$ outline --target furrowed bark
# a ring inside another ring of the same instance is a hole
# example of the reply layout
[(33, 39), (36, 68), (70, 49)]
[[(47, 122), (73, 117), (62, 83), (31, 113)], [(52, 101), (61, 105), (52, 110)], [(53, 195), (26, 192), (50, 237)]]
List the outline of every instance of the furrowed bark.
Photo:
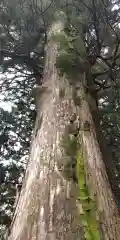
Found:
[[(96, 128), (94, 119), (91, 114), (91, 103), (89, 103), (89, 101), (85, 92), (85, 89), (82, 83), (85, 76), (82, 76), (81, 79), (80, 93), (81, 99), (81, 104), (79, 110), (78, 108), (80, 118), (80, 122), (81, 126), (83, 126), (82, 130), (80, 132), (80, 141), (84, 159), (86, 176), (88, 187), (89, 185), (90, 192), (93, 199), (96, 199), (97, 203), (97, 210), (99, 217), (100, 226), (102, 231), (103, 239), (108, 240), (116, 239), (118, 240), (120, 238), (119, 234), (120, 220), (120, 214), (117, 208), (111, 189), (106, 172), (105, 165), (104, 166), (103, 156), (100, 147), (98, 139), (99, 134), (99, 130), (98, 132), (96, 132)], [(89, 123), (89, 127), (87, 130), (83, 130), (84, 126), (83, 124), (87, 121)]]
[[(71, 240), (84, 239), (83, 232), (79, 218), (80, 213), (77, 206), (76, 201), (78, 193), (78, 186), (71, 181), (65, 180), (61, 172), (58, 168), (58, 161), (64, 157), (61, 145), (61, 139), (65, 132), (65, 128), (69, 124), (72, 114), (76, 113), (79, 118), (80, 124), (79, 139), (84, 159), (86, 177), (91, 197), (96, 199), (98, 206), (97, 213), (98, 213), (104, 240), (119, 240), (119, 232), (120, 220), (118, 211), (115, 204), (107, 176), (96, 134), (95, 127), (84, 88), (82, 84), (83, 82), (84, 74), (80, 76), (81, 79), (79, 89), (81, 101), (80, 106), (76, 106), (72, 94), (72, 87), (64, 77), (62, 78), (59, 77), (55, 66), (57, 53), (57, 44), (53, 43), (52, 40), (49, 40), (46, 52), (46, 63), (43, 83), (42, 87), (37, 88), (36, 94), (37, 102), (37, 116), (30, 157), (24, 183), (22, 189), (10, 235), (9, 240), (58, 240)], [(53, 25), (51, 31), (55, 33), (61, 31), (64, 27), (61, 21)], [(65, 91), (65, 96), (60, 99), (60, 90), (61, 86)], [(85, 121), (89, 123), (89, 128), (86, 132), (84, 126)]]
[[(37, 110), (38, 112), (36, 121), (35, 132), (27, 171), (19, 202), (16, 211), (11, 233), (9, 240), (31, 240), (35, 239), (46, 240), (55, 240), (59, 239), (70, 240), (82, 239), (82, 230), (79, 220), (78, 222), (79, 214), (76, 204), (77, 190), (77, 186), (65, 180), (57, 167), (57, 162), (62, 156), (62, 152), (60, 146), (61, 138), (65, 131), (65, 127), (68, 123), (73, 112), (76, 111), (74, 103), (72, 99), (71, 88), (68, 84), (65, 79), (59, 79), (55, 65), (57, 50), (57, 45), (49, 40), (46, 52), (47, 54), (45, 71), (43, 83), (43, 87), (37, 89)], [(63, 27), (62, 23), (58, 22), (53, 26), (52, 30), (53, 32), (60, 31)], [(60, 99), (59, 94), (60, 85), (65, 88), (66, 94), (63, 100)]]

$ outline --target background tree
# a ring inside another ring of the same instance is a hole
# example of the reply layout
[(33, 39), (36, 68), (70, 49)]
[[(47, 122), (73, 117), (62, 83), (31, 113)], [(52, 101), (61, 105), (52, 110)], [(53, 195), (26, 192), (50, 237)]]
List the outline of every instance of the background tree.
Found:
[[(0, 184), (1, 202), (0, 211), (0, 223), (8, 227), (10, 223), (14, 208), (14, 202), (16, 195), (16, 186), (18, 185), (20, 177), (24, 174), (26, 167), (28, 159), (28, 155), (29, 147), (31, 140), (31, 133), (33, 128), (33, 124), (35, 119), (36, 112), (34, 108), (34, 102), (31, 95), (29, 93), (29, 89), (27, 88), (23, 90), (23, 94), (27, 91), (26, 97), (22, 95), (22, 86), (15, 94), (12, 90), (9, 85), (10, 90), (6, 89), (7, 92), (10, 93), (11, 97), (6, 96), (5, 101), (10, 100), (13, 106), (10, 112), (4, 111), (6, 110), (1, 109), (0, 138), (0, 151), (1, 155), (0, 160), (1, 165), (0, 166)], [(31, 84), (32, 87), (32, 81)]]
[[(44, 50), (44, 45), (40, 46), (40, 41), (37, 47), (37, 53), (35, 48), (37, 44), (39, 37), (42, 43), (43, 41), (42, 37), (44, 34), (43, 23), (40, 30), (38, 30), (36, 20), (37, 14), (40, 15), (40, 9), (34, 9), (34, 14), (32, 19), (32, 14), (33, 9), (31, 7), (30, 2), (25, 6), (23, 12), (23, 3), (19, 1), (19, 3), (15, 1), (2, 1), (0, 7), (0, 17), (1, 21), (0, 30), (0, 44), (2, 71), (5, 74), (1, 74), (1, 101), (5, 102), (12, 106), (11, 112), (8, 112), (1, 109), (1, 140), (0, 144), (1, 152), (1, 202), (0, 210), (1, 218), (1, 224), (8, 227), (9, 226), (14, 208), (13, 204), (16, 196), (16, 185), (20, 176), (24, 173), (27, 163), (31, 132), (36, 115), (36, 112), (32, 95), (31, 90), (35, 84), (35, 79), (39, 76), (38, 82), (42, 73), (43, 56)], [(32, 12), (30, 13), (26, 13), (26, 7)], [(28, 24), (29, 20), (32, 24)], [(19, 45), (19, 49), (15, 48)], [(25, 48), (27, 44), (28, 50)], [(38, 58), (40, 66), (38, 66)], [(26, 155), (26, 158), (21, 158)], [(30, 45), (28, 48), (28, 41)], [(40, 55), (38, 51), (42, 52)]]

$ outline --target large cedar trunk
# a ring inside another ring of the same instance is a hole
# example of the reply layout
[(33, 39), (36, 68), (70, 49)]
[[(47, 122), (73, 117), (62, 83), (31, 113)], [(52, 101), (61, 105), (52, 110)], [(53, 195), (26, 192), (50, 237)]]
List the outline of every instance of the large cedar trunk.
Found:
[[(95, 195), (98, 203), (98, 212), (100, 216), (101, 226), (103, 234), (105, 240), (119, 240), (119, 216), (108, 181), (100, 150), (96, 137), (96, 133), (89, 106), (87, 100), (84, 96), (85, 95), (82, 83), (82, 79), (85, 75), (81, 76), (81, 84), (79, 88), (82, 101), (80, 106), (76, 106), (73, 100), (72, 93), (72, 88), (66, 79), (59, 77), (55, 66), (57, 51), (57, 44), (53, 43), (51, 39), (48, 44), (47, 50), (46, 63), (44, 76), (43, 87), (37, 89), (37, 116), (35, 130), (32, 143), (29, 162), (25, 178), (20, 197), (13, 221), (11, 232), (9, 240), (31, 240), (35, 239), (46, 240), (69, 240), (84, 239), (83, 232), (79, 219), (80, 212), (76, 203), (78, 192), (78, 187), (76, 183), (71, 180), (69, 181), (65, 179), (62, 173), (58, 168), (58, 161), (63, 158), (63, 150), (61, 146), (61, 137), (64, 135), (66, 126), (69, 124), (72, 114), (76, 113), (79, 118), (80, 126), (83, 126), (83, 123), (87, 121), (90, 123), (90, 130), (88, 131), (81, 130), (79, 136), (80, 141), (84, 158), (87, 182), (92, 195)], [(53, 25), (53, 32), (63, 29), (63, 24), (59, 22)], [(63, 98), (60, 97), (60, 89), (65, 88), (65, 94)]]

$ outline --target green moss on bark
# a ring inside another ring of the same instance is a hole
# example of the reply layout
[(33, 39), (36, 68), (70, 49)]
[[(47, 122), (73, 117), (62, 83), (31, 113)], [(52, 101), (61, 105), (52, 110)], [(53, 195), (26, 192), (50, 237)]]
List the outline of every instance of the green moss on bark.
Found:
[(74, 131), (69, 133), (68, 131), (69, 127), (69, 124), (66, 132), (61, 141), (61, 146), (64, 150), (65, 156), (67, 156), (60, 160), (62, 165), (63, 175), (67, 180), (71, 180), (75, 181), (78, 185), (78, 189), (79, 189), (77, 201), (80, 203), (80, 207), (82, 204), (82, 212), (80, 212), (80, 222), (82, 225), (84, 229), (84, 239), (87, 240), (100, 240), (101, 238), (99, 228), (99, 222), (96, 216), (97, 211), (96, 208), (96, 203), (95, 199), (92, 199), (90, 195), (90, 191), (89, 190), (86, 182), (86, 178), (84, 166), (84, 161), (81, 152), (80, 145), (78, 141), (78, 134), (74, 136)]
[[(67, 75), (69, 79), (73, 79), (73, 77), (77, 76), (79, 72), (84, 72), (84, 66), (86, 59), (86, 51), (83, 40), (78, 36), (71, 36), (67, 35), (64, 31), (52, 36), (53, 41), (57, 42), (58, 44), (58, 53), (56, 61), (56, 67), (58, 68), (60, 75), (64, 75), (65, 74)], [(76, 45), (76, 41), (77, 43), (77, 48)]]
[(84, 238), (87, 240), (100, 240), (101, 238), (99, 228), (99, 223), (97, 219), (96, 218), (96, 204), (95, 200), (90, 197), (89, 190), (87, 186), (85, 174), (84, 165), (84, 161), (80, 150), (79, 150), (76, 155), (76, 172), (78, 183), (79, 189), (78, 202), (79, 200), (81, 205), (82, 203), (82, 213), (80, 217), (82, 224), (84, 228)]

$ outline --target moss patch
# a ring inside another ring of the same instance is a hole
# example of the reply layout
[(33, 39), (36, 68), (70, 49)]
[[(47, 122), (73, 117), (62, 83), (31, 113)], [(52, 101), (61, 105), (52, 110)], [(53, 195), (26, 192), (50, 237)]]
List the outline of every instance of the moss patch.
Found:
[(100, 240), (101, 238), (99, 230), (99, 223), (97, 219), (96, 218), (96, 202), (90, 197), (88, 188), (86, 182), (85, 172), (84, 167), (84, 163), (82, 155), (80, 151), (81, 150), (79, 150), (76, 155), (76, 160), (77, 158), (76, 165), (76, 172), (79, 188), (78, 202), (79, 200), (81, 205), (82, 203), (82, 209), (83, 211), (81, 215), (80, 214), (80, 219), (84, 228), (84, 238), (87, 240)]
[[(92, 199), (90, 195), (88, 187), (86, 182), (86, 178), (84, 166), (84, 161), (81, 152), (80, 145), (78, 140), (78, 136), (79, 132), (78, 131), (76, 135), (74, 132), (74, 127), (72, 128), (70, 127), (72, 122), (72, 126), (74, 126), (76, 120), (75, 116), (70, 122), (61, 141), (61, 146), (64, 150), (65, 157), (61, 159), (60, 163), (62, 167), (63, 175), (68, 181), (72, 180), (78, 184), (78, 189), (79, 189), (77, 201), (80, 202), (80, 207), (82, 204), (82, 211), (80, 211), (80, 221), (83, 227), (84, 231), (84, 239), (87, 240), (100, 240), (101, 238), (100, 232), (99, 229), (99, 223), (97, 219), (96, 218), (97, 209), (96, 208), (96, 203), (95, 199)], [(69, 131), (69, 129), (73, 129), (73, 131)]]
[(64, 75), (65, 74), (67, 75), (69, 79), (71, 79), (76, 76), (77, 76), (81, 69), (83, 70), (83, 66), (86, 60), (86, 50), (84, 44), (84, 42), (80, 36), (74, 36), (76, 35), (70, 36), (63, 31), (53, 36), (52, 37), (53, 41), (57, 42), (58, 44), (58, 53), (56, 61), (56, 67), (58, 68), (60, 75)]

